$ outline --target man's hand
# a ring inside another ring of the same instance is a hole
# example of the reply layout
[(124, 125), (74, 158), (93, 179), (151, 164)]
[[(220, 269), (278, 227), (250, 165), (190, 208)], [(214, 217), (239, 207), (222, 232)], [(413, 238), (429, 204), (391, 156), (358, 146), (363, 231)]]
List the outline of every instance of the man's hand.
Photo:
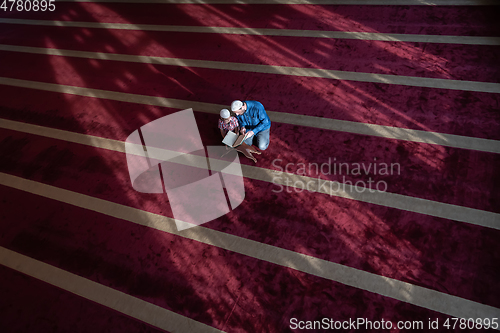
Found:
[(250, 131), (248, 132), (246, 137), (248, 138), (254, 135), (254, 132), (252, 131)]

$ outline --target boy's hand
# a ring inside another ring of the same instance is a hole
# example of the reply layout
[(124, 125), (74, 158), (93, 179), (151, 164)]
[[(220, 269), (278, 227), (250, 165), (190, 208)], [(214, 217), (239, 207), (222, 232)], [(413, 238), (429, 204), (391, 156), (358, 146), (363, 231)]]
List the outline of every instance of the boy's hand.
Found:
[(243, 134), (247, 133), (246, 132), (246, 127), (245, 129), (244, 127), (240, 129), (240, 133)]

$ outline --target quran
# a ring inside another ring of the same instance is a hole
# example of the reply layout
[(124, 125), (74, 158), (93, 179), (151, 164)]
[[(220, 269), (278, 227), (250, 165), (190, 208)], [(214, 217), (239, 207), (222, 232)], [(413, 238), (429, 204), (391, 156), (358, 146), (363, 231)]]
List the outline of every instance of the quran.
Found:
[(228, 131), (222, 142), (222, 143), (226, 144), (226, 145), (234, 148), (240, 146), (246, 138), (247, 137), (247, 133), (239, 135), (231, 131)]

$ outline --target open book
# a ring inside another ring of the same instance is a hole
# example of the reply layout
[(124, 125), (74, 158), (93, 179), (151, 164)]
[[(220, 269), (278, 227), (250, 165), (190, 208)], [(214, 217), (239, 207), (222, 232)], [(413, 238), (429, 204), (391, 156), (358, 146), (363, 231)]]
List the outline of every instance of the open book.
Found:
[(233, 133), (235, 132), (228, 131), (222, 142), (223, 143), (229, 146), (234, 148), (237, 147), (242, 144), (242, 143), (247, 137), (247, 133), (238, 135), (239, 134)]

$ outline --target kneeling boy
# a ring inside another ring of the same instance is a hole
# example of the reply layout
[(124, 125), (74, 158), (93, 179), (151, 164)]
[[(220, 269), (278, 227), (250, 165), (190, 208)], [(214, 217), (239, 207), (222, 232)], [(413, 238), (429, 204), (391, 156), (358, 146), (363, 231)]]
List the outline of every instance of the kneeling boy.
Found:
[(239, 124), (237, 119), (235, 116), (231, 116), (230, 111), (226, 109), (222, 109), (220, 112), (220, 117), (218, 123), (218, 127), (223, 138), (225, 137), (228, 131), (237, 132), (238, 132), (238, 130)]

